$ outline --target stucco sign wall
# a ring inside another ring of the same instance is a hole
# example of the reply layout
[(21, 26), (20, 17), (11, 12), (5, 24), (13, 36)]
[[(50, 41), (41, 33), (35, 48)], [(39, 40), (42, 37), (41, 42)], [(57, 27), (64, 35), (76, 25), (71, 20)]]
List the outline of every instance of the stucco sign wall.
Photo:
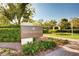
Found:
[(43, 30), (41, 26), (28, 26), (22, 25), (21, 28), (21, 38), (25, 38), (36, 37), (41, 37), (43, 35), (42, 30)]

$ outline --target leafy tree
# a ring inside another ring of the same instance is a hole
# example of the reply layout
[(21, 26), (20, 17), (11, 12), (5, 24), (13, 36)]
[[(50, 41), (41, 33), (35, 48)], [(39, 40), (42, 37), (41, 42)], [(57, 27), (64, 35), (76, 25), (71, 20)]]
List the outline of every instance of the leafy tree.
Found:
[(1, 26), (10, 24), (9, 20), (6, 18), (5, 19), (5, 15), (4, 17), (1, 13), (0, 16), (0, 26), (3, 25)]
[(54, 20), (50, 20), (45, 22), (44, 21), (43, 27), (48, 27), (46, 28), (52, 29), (53, 27), (54, 26), (55, 26), (57, 22)]
[(22, 23), (23, 22), (27, 22), (34, 23), (35, 21), (36, 20), (30, 19), (25, 20), (27, 19), (23, 19)]
[(1, 4), (0, 7), (0, 13), (2, 13), (5, 17), (9, 19), (9, 21), (13, 22), (14, 24), (14, 22), (20, 24), (23, 20), (27, 20), (31, 19), (31, 18), (35, 11), (34, 10), (32, 7), (32, 5), (28, 3), (8, 3), (6, 4)]
[(74, 29), (75, 28), (79, 28), (79, 18), (72, 18), (71, 24), (72, 22), (73, 24)]
[(50, 20), (49, 23), (50, 28), (52, 29), (54, 25), (55, 27), (57, 22), (54, 20)]
[(59, 25), (61, 28), (62, 29), (66, 29), (70, 28), (70, 22), (69, 24), (68, 19), (64, 18), (60, 20), (62, 21), (59, 23)]

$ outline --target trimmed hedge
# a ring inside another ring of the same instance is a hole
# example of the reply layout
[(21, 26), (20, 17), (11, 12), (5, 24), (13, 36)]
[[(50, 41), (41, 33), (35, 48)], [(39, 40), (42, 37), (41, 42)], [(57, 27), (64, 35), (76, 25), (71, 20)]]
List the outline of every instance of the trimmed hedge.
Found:
[(5, 25), (1, 26), (0, 24), (0, 28), (17, 28), (21, 26), (19, 25)]
[[(71, 33), (71, 29), (67, 29), (57, 30), (50, 29), (49, 28), (48, 33), (55, 33), (64, 32), (62, 33), (66, 32)], [(73, 33), (79, 33), (79, 29), (73, 29)]]
[(0, 28), (0, 42), (20, 42), (20, 28), (16, 27), (18, 28)]
[(57, 30), (49, 29), (48, 33), (57, 33), (59, 31)]
[(49, 29), (43, 29), (43, 33), (48, 33)]
[[(58, 32), (67, 32), (71, 33), (71, 29), (61, 29), (63, 30), (58, 30)], [(79, 29), (73, 29), (74, 34), (75, 33), (79, 33)]]

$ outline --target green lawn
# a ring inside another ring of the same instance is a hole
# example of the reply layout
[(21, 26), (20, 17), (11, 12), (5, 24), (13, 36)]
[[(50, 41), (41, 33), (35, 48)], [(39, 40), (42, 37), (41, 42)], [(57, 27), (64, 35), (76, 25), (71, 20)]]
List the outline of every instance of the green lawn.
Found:
[(48, 37), (59, 37), (66, 38), (75, 39), (79, 39), (79, 34), (74, 33), (73, 35), (70, 33), (54, 33), (50, 34), (43, 34), (46, 35)]

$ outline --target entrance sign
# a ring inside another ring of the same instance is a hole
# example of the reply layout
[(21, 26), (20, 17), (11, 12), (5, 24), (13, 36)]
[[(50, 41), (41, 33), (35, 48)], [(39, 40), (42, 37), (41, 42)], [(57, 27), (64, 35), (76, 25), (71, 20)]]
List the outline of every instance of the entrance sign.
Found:
[(36, 37), (41, 37), (43, 35), (42, 31), (42, 27), (38, 26), (21, 26), (21, 38), (25, 38)]

